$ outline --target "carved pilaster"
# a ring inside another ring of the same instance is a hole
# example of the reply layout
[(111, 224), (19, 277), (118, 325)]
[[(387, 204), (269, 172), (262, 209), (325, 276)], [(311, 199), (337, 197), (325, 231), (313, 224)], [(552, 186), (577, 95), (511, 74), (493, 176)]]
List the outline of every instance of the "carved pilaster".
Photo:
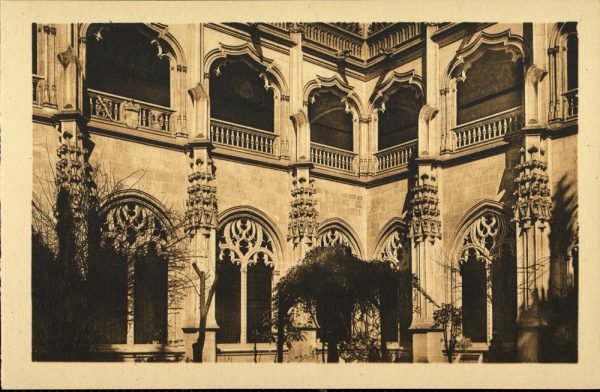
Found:
[(218, 227), (218, 216), (217, 195), (216, 186), (213, 185), (215, 168), (207, 148), (192, 148), (189, 153), (190, 155), (190, 166), (191, 172), (188, 177), (189, 185), (187, 190), (188, 192), (188, 199), (186, 202), (186, 230), (189, 235), (193, 236), (198, 232), (205, 234)]
[(300, 170), (296, 169), (294, 175), (292, 182), (293, 187), (291, 193), (292, 197), (291, 206), (291, 210), (289, 215), (288, 234), (287, 239), (293, 243), (295, 247), (303, 242), (310, 248), (313, 244), (317, 235), (318, 225), (317, 219), (316, 202), (314, 195), (316, 191), (312, 179), (309, 179), (308, 170)]
[(411, 217), (409, 229), (409, 237), (414, 239), (416, 243), (428, 240), (434, 243), (436, 238), (441, 238), (441, 225), (439, 217), (440, 213), (438, 205), (438, 188), (435, 176), (424, 172), (421, 176), (416, 175), (412, 189), (412, 198), (410, 202), (410, 215)]
[(543, 225), (550, 220), (552, 204), (550, 198), (550, 191), (548, 187), (549, 178), (547, 174), (547, 165), (543, 160), (544, 151), (535, 146), (531, 146), (526, 152), (525, 148), (521, 148), (521, 163), (515, 167), (519, 174), (514, 181), (517, 186), (517, 190), (513, 193), (517, 198), (515, 206), (513, 206), (514, 216), (514, 220), (521, 228), (528, 228), (533, 226), (538, 222)]

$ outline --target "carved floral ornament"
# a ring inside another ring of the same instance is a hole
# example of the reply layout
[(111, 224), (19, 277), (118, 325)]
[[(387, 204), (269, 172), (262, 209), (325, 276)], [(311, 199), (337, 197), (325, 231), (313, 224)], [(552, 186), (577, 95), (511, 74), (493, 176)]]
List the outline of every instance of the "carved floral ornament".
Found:
[(102, 228), (102, 234), (103, 242), (111, 242), (117, 252), (130, 256), (136, 254), (145, 254), (152, 243), (155, 247), (159, 255), (164, 251), (167, 245), (167, 234), (164, 225), (154, 212), (149, 208), (134, 201), (129, 201), (110, 208), (106, 214)]
[(255, 264), (261, 260), (268, 266), (274, 267), (275, 260), (273, 240), (270, 235), (261, 224), (248, 217), (240, 217), (230, 221), (221, 229), (220, 234), (218, 257), (218, 261), (223, 261), (228, 258), (234, 263), (244, 266)]

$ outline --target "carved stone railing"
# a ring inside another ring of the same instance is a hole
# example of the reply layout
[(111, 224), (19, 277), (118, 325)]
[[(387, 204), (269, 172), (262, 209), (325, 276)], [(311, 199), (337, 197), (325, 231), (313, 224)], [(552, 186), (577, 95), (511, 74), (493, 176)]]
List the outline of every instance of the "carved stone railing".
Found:
[(362, 58), (362, 38), (335, 26), (319, 23), (307, 23), (304, 27), (304, 40), (306, 41), (315, 43), (323, 47), (331, 49), (335, 52), (340, 52), (348, 50), (350, 55), (357, 58)]
[(235, 147), (240, 149), (253, 151), (259, 153), (274, 156), (277, 152), (277, 141), (278, 135), (270, 132), (224, 121), (223, 120), (211, 119), (211, 124), (210, 128), (211, 134), (211, 141), (215, 143)]
[(377, 172), (380, 172), (407, 165), (412, 158), (416, 156), (417, 152), (417, 140), (406, 142), (380, 151), (375, 154), (377, 161)]
[(42, 84), (41, 82), (44, 78), (38, 75), (33, 75), (33, 104), (34, 104), (38, 105), (42, 103)]
[(459, 150), (465, 148), (485, 142), (503, 137), (507, 134), (515, 132), (519, 130), (521, 126), (521, 107), (517, 107), (473, 121), (458, 126), (453, 129), (454, 146), (455, 150)]
[(169, 108), (124, 97), (94, 90), (88, 89), (87, 93), (89, 101), (90, 115), (92, 119), (120, 125), (124, 125), (132, 129), (138, 129), (165, 132), (169, 132), (170, 117), (175, 111)]
[(574, 117), (578, 115), (578, 89), (577, 88), (568, 91), (562, 94), (564, 101), (563, 107), (564, 113), (564, 118), (567, 119)]
[(417, 23), (395, 23), (393, 25), (383, 28), (372, 35), (367, 39), (369, 53), (368, 57), (369, 59), (401, 45), (414, 38), (421, 35), (421, 24)]
[(310, 150), (310, 156), (311, 160), (314, 164), (331, 168), (347, 172), (355, 172), (355, 166), (354, 162), (358, 154), (341, 149), (316, 143), (312, 142)]

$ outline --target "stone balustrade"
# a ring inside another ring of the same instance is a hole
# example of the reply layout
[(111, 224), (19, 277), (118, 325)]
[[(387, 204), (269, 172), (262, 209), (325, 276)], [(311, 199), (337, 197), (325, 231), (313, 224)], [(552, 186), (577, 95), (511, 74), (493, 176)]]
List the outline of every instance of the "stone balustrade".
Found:
[(212, 119), (210, 128), (211, 134), (211, 141), (214, 143), (230, 146), (272, 156), (276, 154), (276, 143), (278, 136), (274, 133), (228, 122), (222, 120)]
[(406, 142), (380, 151), (375, 154), (377, 161), (377, 172), (380, 172), (407, 165), (412, 158), (416, 156), (417, 150), (417, 140)]
[(170, 128), (170, 119), (175, 110), (169, 108), (124, 97), (94, 90), (88, 89), (87, 93), (89, 101), (90, 114), (92, 119), (126, 126), (133, 129), (139, 129), (164, 132), (169, 132)]
[(311, 143), (310, 154), (311, 161), (316, 165), (323, 166), (347, 172), (355, 172), (355, 168), (354, 161), (358, 154), (337, 148), (316, 143)]
[(458, 150), (469, 147), (492, 140), (504, 137), (506, 134), (515, 132), (519, 130), (521, 126), (521, 107), (517, 107), (460, 125), (453, 129), (454, 149)]
[(381, 29), (367, 39), (369, 51), (369, 59), (403, 44), (408, 41), (421, 34), (421, 24), (417, 23), (396, 23), (392, 25)]
[(304, 26), (304, 39), (307, 41), (316, 43), (320, 45), (331, 49), (336, 52), (342, 52), (348, 50), (350, 55), (357, 58), (362, 58), (362, 37), (356, 36), (341, 29), (323, 24), (309, 23)]

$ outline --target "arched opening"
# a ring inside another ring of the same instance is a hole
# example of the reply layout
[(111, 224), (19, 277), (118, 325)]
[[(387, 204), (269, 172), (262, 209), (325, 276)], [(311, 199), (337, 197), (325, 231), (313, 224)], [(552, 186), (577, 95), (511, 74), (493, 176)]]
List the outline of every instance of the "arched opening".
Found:
[(37, 45), (38, 40), (37, 33), (37, 25), (36, 23), (32, 23), (32, 74), (35, 74), (34, 75), (38, 73), (37, 66), (38, 59), (37, 58), (38, 54)]
[(217, 263), (219, 277), (215, 294), (215, 302), (216, 318), (219, 328), (217, 331), (217, 343), (239, 343), (241, 330), (241, 278), (240, 265), (236, 264), (232, 262), (228, 252), (224, 252), (223, 259)]
[(143, 25), (131, 24), (109, 24), (111, 25), (93, 26), (88, 30), (97, 32), (88, 38), (86, 53), (86, 82), (88, 88), (129, 98), (168, 107), (171, 105), (170, 84), (170, 63), (168, 57), (159, 55), (160, 51), (152, 42), (158, 35)]
[(254, 342), (258, 343), (270, 341), (270, 328), (265, 322), (270, 313), (272, 296), (272, 283), (275, 258), (272, 237), (266, 229), (257, 221), (248, 216), (240, 216), (229, 220), (218, 231), (217, 265), (219, 277), (215, 294), (216, 312), (216, 318), (219, 328), (217, 335), (217, 343), (241, 343)]
[(136, 257), (134, 264), (134, 344), (164, 344), (167, 340), (167, 320), (168, 298), (168, 265), (166, 260), (158, 255), (155, 244), (150, 242), (148, 251), (146, 255)]
[(269, 342), (270, 340), (268, 335), (270, 331), (270, 326), (265, 322), (270, 315), (271, 303), (271, 293), (273, 269), (264, 263), (264, 258), (260, 257), (257, 263), (249, 265), (247, 275), (247, 302), (248, 306), (247, 317), (247, 342)]
[(568, 35), (566, 44), (567, 54), (567, 90), (573, 90), (578, 88), (578, 38), (576, 33), (572, 33)]
[(385, 102), (385, 110), (378, 111), (378, 149), (381, 150), (410, 141), (417, 139), (418, 127), (418, 118), (419, 112), (423, 104), (423, 98), (420, 93), (413, 88), (408, 86), (403, 86), (389, 96)]
[(265, 131), (274, 132), (274, 92), (266, 88), (260, 72), (243, 61), (222, 63), (217, 72), (211, 72), (209, 88), (210, 102), (210, 114), (211, 118), (236, 124), (259, 129)]
[(154, 210), (141, 202), (128, 199), (107, 209), (103, 214), (100, 227), (101, 241), (91, 255), (88, 271), (88, 289), (95, 300), (91, 307), (95, 330), (99, 344), (167, 344), (168, 336), (169, 284), (169, 267), (168, 250), (164, 247), (167, 237), (165, 226)]
[(108, 241), (102, 249), (96, 263), (90, 264), (89, 269), (89, 280), (93, 296), (96, 300), (94, 307), (94, 322), (96, 326), (97, 342), (101, 344), (127, 344), (128, 282), (128, 269), (126, 256), (116, 250), (112, 241)]
[(475, 251), (471, 248), (467, 261), (460, 266), (460, 272), (462, 276), (462, 301), (463, 323), (463, 335), (476, 343), (485, 343), (487, 340), (487, 304), (486, 269), (484, 262), (477, 260)]
[(487, 50), (479, 59), (475, 60), (465, 72), (466, 79), (457, 85), (457, 124), (463, 124), (511, 109), (522, 106), (523, 74), (523, 60), (519, 58), (513, 62), (513, 53), (497, 50)]
[(514, 243), (511, 239), (511, 230), (504, 216), (491, 212), (485, 212), (468, 227), (461, 241), (462, 246), (459, 252), (459, 280), (453, 280), (453, 287), (458, 290), (455, 294), (461, 298), (459, 306), (462, 306), (463, 324), (462, 334), (473, 343), (482, 343), (490, 346), (493, 341), (497, 348), (501, 348), (507, 353), (511, 351), (514, 343), (517, 308), (517, 276)]
[(323, 91), (313, 96), (313, 101), (308, 104), (308, 117), (311, 129), (311, 142), (338, 148), (349, 151), (353, 151), (353, 119), (352, 114), (346, 111), (347, 107), (346, 104), (338, 94), (330, 91)]

